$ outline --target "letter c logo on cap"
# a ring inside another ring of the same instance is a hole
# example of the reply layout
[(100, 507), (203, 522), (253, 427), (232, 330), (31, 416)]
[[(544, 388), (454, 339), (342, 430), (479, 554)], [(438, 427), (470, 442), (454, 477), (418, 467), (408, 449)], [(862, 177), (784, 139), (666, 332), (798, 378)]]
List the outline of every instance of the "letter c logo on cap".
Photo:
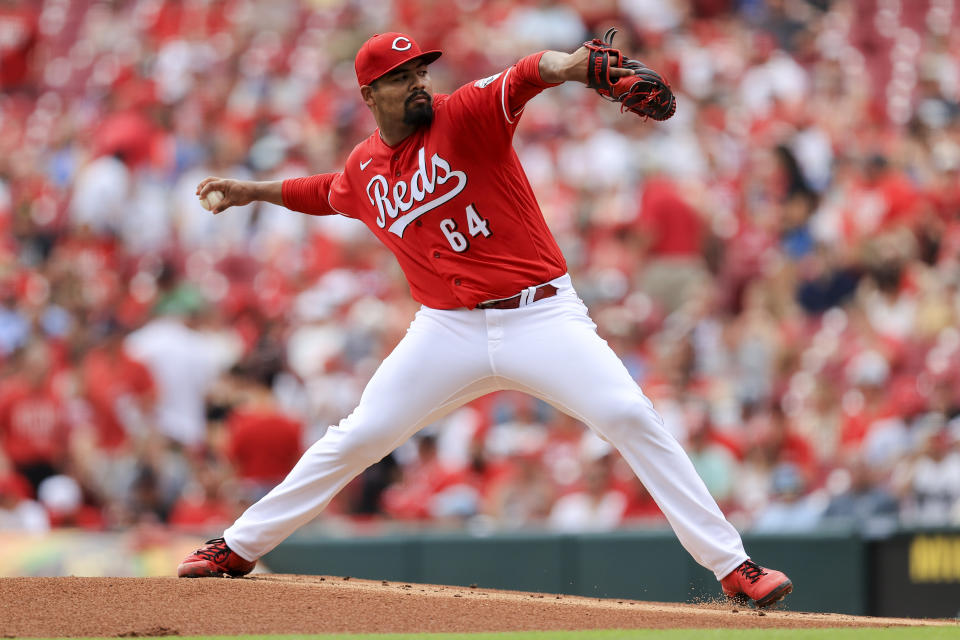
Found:
[[(392, 44), (392, 49), (399, 51), (405, 51), (411, 48), (411, 44), (410, 40), (403, 36), (395, 38)], [(405, 47), (403, 44), (400, 43), (405, 43)]]

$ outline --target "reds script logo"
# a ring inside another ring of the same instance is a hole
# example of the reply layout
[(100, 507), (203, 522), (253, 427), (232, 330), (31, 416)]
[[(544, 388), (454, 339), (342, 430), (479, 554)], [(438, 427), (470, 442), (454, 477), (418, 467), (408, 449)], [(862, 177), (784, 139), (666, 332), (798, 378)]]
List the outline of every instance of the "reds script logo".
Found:
[[(449, 163), (434, 152), (428, 168), (425, 157), (425, 149), (421, 147), (418, 153), (418, 168), (411, 177), (410, 184), (402, 180), (396, 182), (391, 189), (388, 180), (381, 174), (374, 175), (365, 189), (371, 204), (378, 208), (377, 225), (385, 229), (388, 219), (393, 220), (388, 230), (401, 238), (406, 227), (417, 218), (452, 199), (466, 187), (467, 177), (463, 171), (451, 170)], [(455, 178), (457, 182), (451, 190), (425, 202), (427, 196), (433, 194), (437, 185), (442, 185)]]

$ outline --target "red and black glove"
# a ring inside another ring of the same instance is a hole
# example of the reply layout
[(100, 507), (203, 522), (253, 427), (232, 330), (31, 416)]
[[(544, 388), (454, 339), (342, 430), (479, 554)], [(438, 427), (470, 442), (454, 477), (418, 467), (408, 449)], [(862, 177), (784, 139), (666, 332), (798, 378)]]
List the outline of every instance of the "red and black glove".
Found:
[[(621, 51), (612, 47), (612, 40), (618, 29), (612, 27), (603, 36), (584, 43), (588, 51), (587, 86), (595, 90), (605, 99), (621, 104), (621, 112), (627, 110), (640, 116), (660, 121), (667, 120), (676, 112), (676, 101), (670, 86), (659, 74), (642, 63), (625, 57)], [(626, 76), (613, 80), (610, 76), (610, 70), (613, 66), (634, 70), (634, 75)]]

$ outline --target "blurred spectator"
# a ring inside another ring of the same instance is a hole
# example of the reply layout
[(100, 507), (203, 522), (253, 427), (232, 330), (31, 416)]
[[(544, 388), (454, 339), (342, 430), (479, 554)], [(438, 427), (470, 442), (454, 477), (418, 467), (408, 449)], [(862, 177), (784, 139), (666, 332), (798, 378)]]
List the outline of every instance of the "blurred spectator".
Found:
[(232, 385), (240, 403), (231, 409), (225, 423), (225, 453), (247, 493), (247, 498), (252, 502), (258, 500), (283, 479), (299, 459), (303, 449), (301, 423), (281, 411), (273, 398), (270, 388), (258, 380), (248, 377), (234, 376)]
[(772, 499), (756, 516), (751, 531), (758, 533), (800, 533), (814, 530), (820, 521), (824, 506), (818, 496), (806, 496), (806, 484), (800, 470), (793, 464), (783, 463), (773, 469), (770, 480), (770, 488)]
[(560, 497), (553, 506), (548, 519), (548, 525), (551, 530), (562, 532), (608, 531), (616, 528), (623, 520), (627, 507), (627, 497), (623, 492), (613, 486), (612, 465), (614, 457), (609, 454), (588, 462), (585, 467), (582, 489)]
[(904, 497), (902, 516), (905, 522), (916, 525), (940, 525), (955, 524), (956, 507), (960, 498), (960, 453), (949, 431), (940, 429), (923, 437), (923, 450), (912, 460), (903, 461), (895, 474), (894, 482), (899, 485)]
[(800, 473), (805, 483), (817, 475), (817, 461), (814, 451), (809, 442), (794, 429), (789, 418), (784, 411), (780, 403), (774, 403), (767, 409), (762, 407), (747, 419), (747, 427), (761, 447), (765, 450), (767, 458), (777, 463), (788, 463), (791, 469)]
[[(393, 258), (355, 220), (294, 215), (274, 206), (249, 206), (212, 217), (197, 205), (194, 186), (208, 174), (272, 181), (338, 167), (372, 122), (357, 96), (351, 67), (357, 43), (386, 28), (408, 30), (446, 53), (430, 70), (441, 93), (474, 81), (535, 48), (571, 49), (612, 23), (621, 26), (618, 44), (669, 78), (678, 94), (678, 113), (667, 123), (638, 123), (574, 83), (530, 101), (515, 142), (578, 289), (593, 309), (602, 337), (611, 341), (726, 508), (743, 520), (800, 520), (807, 496), (836, 490), (830, 513), (890, 508), (882, 496), (890, 482), (907, 522), (942, 521), (957, 509), (954, 444), (926, 440), (960, 414), (960, 168), (959, 11), (945, 14), (931, 3), (904, 3), (894, 13), (875, 3), (610, 0), (598, 3), (512, 3), (387, 2), (375, 13), (341, 2), (230, 3), (126, 2), (36, 3), (0, 0), (0, 452), (32, 492), (48, 477), (72, 478), (81, 491), (81, 509), (98, 511), (106, 528), (158, 522), (213, 529), (245, 500), (241, 476), (253, 475), (262, 492), (290, 461), (296, 424), (306, 445), (350, 410), (381, 357), (399, 339), (416, 310)], [(434, 456), (425, 441), (421, 459), (400, 452), (368, 470), (339, 499), (340, 514), (460, 522), (479, 513), (495, 526), (526, 527), (564, 510), (575, 521), (624, 493), (623, 519), (663, 517), (640, 483), (619, 478), (623, 461), (572, 417), (498, 393), (445, 420)], [(276, 424), (263, 415), (286, 416), (271, 460), (245, 455)], [(238, 362), (273, 391), (277, 407), (259, 411), (267, 389), (222, 373)], [(41, 508), (17, 493), (0, 510)], [(851, 467), (850, 488), (841, 486), (850, 455), (871, 468)], [(612, 456), (604, 490), (596, 456)], [(891, 45), (908, 64), (890, 67)]]
[(512, 456), (522, 456), (534, 454), (544, 448), (550, 430), (538, 414), (538, 402), (532, 398), (511, 395), (505, 397), (514, 400), (512, 408), (513, 412), (512, 418), (498, 422), (487, 429), (484, 445), (485, 452), (495, 459)]
[(879, 336), (900, 342), (910, 338), (916, 325), (918, 302), (912, 287), (908, 287), (905, 271), (907, 255), (915, 245), (913, 237), (908, 234), (888, 234), (877, 238), (865, 245), (866, 254), (865, 261), (867, 278), (862, 281), (858, 293), (862, 298), (862, 304), (867, 320), (872, 328)]
[(686, 447), (692, 463), (712, 495), (721, 507), (728, 506), (732, 496), (738, 462), (733, 444), (721, 437), (711, 426), (708, 413), (701, 407), (699, 411), (693, 410), (691, 418), (695, 423), (691, 425)]
[(352, 502), (352, 512), (361, 518), (380, 516), (384, 515), (383, 504), (383, 493), (397, 481), (400, 477), (399, 465), (393, 455), (388, 455), (380, 461), (372, 465), (363, 471), (358, 479), (359, 489), (355, 498)]
[(746, 514), (746, 519), (750, 521), (768, 504), (771, 498), (770, 488), (771, 484), (771, 475), (776, 461), (771, 457), (770, 452), (758, 439), (747, 443), (742, 464), (737, 467), (736, 478), (734, 485), (734, 497), (737, 507)]
[(199, 447), (206, 441), (206, 430), (204, 400), (207, 392), (219, 372), (220, 363), (212, 344), (180, 317), (171, 314), (158, 317), (128, 336), (124, 344), (126, 352), (147, 366), (156, 384), (155, 420), (158, 427), (164, 435), (187, 447)]
[(29, 483), (22, 477), (12, 472), (8, 471), (0, 475), (0, 532), (7, 531), (18, 531), (34, 534), (46, 532), (50, 527), (49, 519), (43, 506), (28, 497), (32, 493)]
[(172, 507), (169, 517), (169, 523), (179, 529), (204, 534), (222, 531), (227, 526), (238, 516), (239, 512), (230, 501), (226, 484), (216, 468), (204, 466), (196, 471), (195, 480), (185, 486), (180, 496)]
[(80, 170), (77, 176), (71, 206), (71, 222), (78, 227), (86, 227), (98, 234), (116, 233), (120, 231), (131, 193), (131, 175), (122, 155), (119, 152), (113, 155), (104, 155), (94, 160)]
[[(149, 441), (144, 445), (144, 449), (126, 479), (128, 484), (124, 489), (125, 502), (117, 507), (116, 512), (112, 514), (112, 525), (118, 528), (123, 528), (136, 525), (154, 525), (169, 522), (174, 507), (185, 488), (192, 483), (194, 475), (191, 471), (191, 464), (179, 451), (165, 446), (166, 440), (161, 436), (153, 435)], [(194, 464), (205, 464), (209, 462), (201, 458)]]
[(2, 437), (3, 449), (16, 471), (28, 480), (34, 492), (43, 480), (58, 473), (64, 467), (69, 429), (65, 405), (55, 385), (55, 377), (50, 351), (45, 343), (35, 342), (22, 351), (18, 363), (19, 373), (6, 379), (0, 392), (0, 433)]
[(700, 214), (687, 200), (679, 184), (665, 176), (650, 176), (645, 180), (636, 223), (637, 234), (640, 238), (643, 263), (640, 285), (643, 291), (652, 297), (668, 315), (692, 296), (697, 287), (706, 283), (709, 279), (703, 257), (705, 230)]
[(630, 523), (662, 526), (666, 525), (666, 518), (646, 488), (634, 475), (632, 480), (625, 489), (628, 499), (628, 503), (623, 515), (624, 522)]
[(129, 496), (128, 507), (132, 523), (145, 523), (149, 524), (165, 522), (169, 520), (170, 503), (164, 494), (156, 471), (148, 466), (143, 466), (137, 469), (131, 488)]
[(726, 339), (729, 344), (729, 367), (735, 372), (737, 383), (734, 393), (742, 405), (750, 407), (763, 405), (770, 402), (777, 381), (775, 368), (778, 361), (788, 350), (785, 323), (775, 313), (774, 304), (767, 285), (759, 281), (745, 287), (742, 300), (742, 309), (737, 318), (728, 324)]
[(51, 527), (73, 527), (94, 530), (101, 530), (104, 524), (101, 511), (93, 505), (86, 503), (84, 493), (78, 482), (69, 475), (56, 475), (47, 478), (38, 486), (37, 495), (38, 501), (46, 509)]
[(884, 426), (884, 420), (890, 418), (892, 411), (897, 411), (890, 404), (891, 399), (887, 392), (887, 385), (890, 374), (890, 366), (885, 356), (876, 350), (868, 349), (857, 353), (849, 362), (845, 370), (845, 375), (852, 388), (847, 393), (847, 401), (844, 407), (845, 415), (840, 434), (840, 445), (845, 452), (860, 451), (873, 429)]
[(9, 284), (1, 285), (0, 293), (5, 299), (0, 307), (0, 357), (7, 357), (16, 350), (24, 346), (30, 337), (30, 323), (23, 310), (18, 306), (14, 290)]
[(0, 5), (0, 56), (0, 91), (4, 92), (32, 88), (33, 58), (39, 39), (39, 9), (31, 3), (26, 3), (15, 0), (1, 0)]
[(847, 489), (832, 497), (823, 514), (824, 522), (859, 527), (867, 531), (873, 530), (878, 526), (889, 526), (897, 521), (899, 506), (895, 496), (881, 485), (879, 472), (861, 458), (855, 458), (850, 465), (845, 478), (850, 485)]
[(796, 294), (798, 303), (810, 314), (819, 314), (846, 303), (855, 293), (860, 275), (852, 265), (843, 262), (841, 258), (822, 245), (816, 245), (800, 264), (800, 278), (797, 285)]
[(97, 433), (97, 447), (110, 451), (129, 445), (130, 439), (141, 437), (150, 426), (146, 421), (153, 413), (156, 394), (152, 375), (144, 365), (130, 357), (124, 347), (124, 335), (115, 323), (108, 322), (102, 329), (102, 338), (95, 347), (89, 350), (81, 363), (80, 374), (90, 411), (89, 418)]
[(508, 459), (507, 468), (488, 487), (489, 497), (485, 512), (495, 521), (498, 526), (508, 530), (540, 525), (547, 520), (555, 497), (555, 491), (540, 456), (529, 454), (519, 454)]
[(383, 507), (386, 514), (400, 520), (421, 520), (432, 518), (439, 520), (461, 520), (476, 514), (479, 510), (479, 493), (473, 485), (473, 479), (468, 469), (456, 470), (444, 466), (437, 457), (436, 437), (429, 434), (417, 436), (417, 457), (403, 468), (400, 480), (383, 494)]

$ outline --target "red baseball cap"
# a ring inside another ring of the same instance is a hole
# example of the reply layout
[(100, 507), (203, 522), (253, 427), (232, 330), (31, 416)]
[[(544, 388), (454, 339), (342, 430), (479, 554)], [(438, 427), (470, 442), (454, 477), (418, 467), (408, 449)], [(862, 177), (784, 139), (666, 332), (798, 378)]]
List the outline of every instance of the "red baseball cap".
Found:
[(398, 67), (414, 59), (422, 58), (428, 65), (441, 56), (442, 52), (438, 50), (422, 51), (417, 43), (407, 35), (395, 32), (381, 34), (375, 34), (362, 45), (355, 58), (355, 69), (360, 86), (368, 85)]

